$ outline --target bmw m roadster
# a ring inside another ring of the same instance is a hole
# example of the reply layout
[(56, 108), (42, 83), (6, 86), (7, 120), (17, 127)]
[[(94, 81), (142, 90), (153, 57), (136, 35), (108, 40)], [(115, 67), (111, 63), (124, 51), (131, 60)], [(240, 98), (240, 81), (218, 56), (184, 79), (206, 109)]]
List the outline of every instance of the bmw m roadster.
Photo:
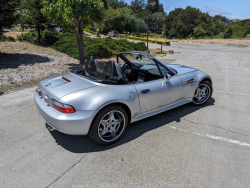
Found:
[(116, 61), (98, 61), (91, 57), (88, 58), (84, 68), (67, 73), (47, 78), (39, 82), (38, 91), (34, 97), (35, 102), (39, 113), (47, 123), (52, 128), (66, 134), (77, 135), (88, 135), (96, 142), (103, 145), (111, 144), (117, 141), (124, 133), (128, 124), (185, 104), (190, 103), (194, 105), (202, 105), (210, 99), (213, 91), (211, 77), (207, 74), (199, 70), (180, 65), (168, 64), (164, 64), (159, 60), (151, 55), (138, 52), (119, 52)]

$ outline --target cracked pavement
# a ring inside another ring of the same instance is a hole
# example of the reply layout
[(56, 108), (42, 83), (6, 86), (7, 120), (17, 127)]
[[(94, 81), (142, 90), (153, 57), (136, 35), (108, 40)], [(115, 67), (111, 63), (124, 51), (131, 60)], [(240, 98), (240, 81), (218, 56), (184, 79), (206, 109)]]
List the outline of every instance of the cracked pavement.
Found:
[[(213, 82), (214, 92), (211, 99), (206, 105), (198, 107), (185, 105), (129, 125), (125, 135), (116, 143), (110, 146), (99, 146), (86, 136), (69, 136), (47, 128), (44, 121), (38, 114), (33, 99), (35, 88), (28, 89), (0, 96), (0, 108), (1, 112), (0, 119), (0, 187), (144, 187), (249, 187), (250, 183), (250, 104), (250, 78), (250, 47), (207, 44), (190, 44), (172, 43), (172, 46), (164, 46), (163, 50), (173, 50), (180, 53), (159, 58), (163, 63), (181, 64), (199, 69), (211, 75)], [(158, 44), (150, 44), (150, 48), (160, 48)]]

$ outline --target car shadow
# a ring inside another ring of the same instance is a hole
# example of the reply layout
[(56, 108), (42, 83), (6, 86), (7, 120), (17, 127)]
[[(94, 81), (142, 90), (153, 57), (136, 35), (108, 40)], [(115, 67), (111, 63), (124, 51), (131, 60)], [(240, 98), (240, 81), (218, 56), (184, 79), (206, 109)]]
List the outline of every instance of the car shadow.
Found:
[(1, 53), (0, 51), (0, 69), (6, 69), (10, 68), (12, 69), (17, 68), (21, 65), (33, 65), (36, 63), (44, 63), (52, 61), (50, 59), (50, 58), (38, 55), (33, 54), (29, 54), (25, 53), (24, 54), (20, 53), (11, 54), (9, 53)]
[(131, 124), (130, 123), (125, 133), (120, 140), (111, 145), (105, 146), (99, 145), (93, 141), (87, 136), (73, 136), (64, 134), (52, 129), (47, 125), (47, 128), (52, 136), (53, 136), (57, 144), (60, 145), (67, 150), (74, 153), (85, 153), (102, 151), (111, 149), (119, 146), (138, 138), (139, 137), (148, 132), (175, 121), (176, 122), (180, 122), (182, 117), (192, 113), (208, 106), (214, 105), (216, 99), (212, 98), (203, 106), (193, 106), (189, 104), (184, 105), (173, 109), (153, 116)]

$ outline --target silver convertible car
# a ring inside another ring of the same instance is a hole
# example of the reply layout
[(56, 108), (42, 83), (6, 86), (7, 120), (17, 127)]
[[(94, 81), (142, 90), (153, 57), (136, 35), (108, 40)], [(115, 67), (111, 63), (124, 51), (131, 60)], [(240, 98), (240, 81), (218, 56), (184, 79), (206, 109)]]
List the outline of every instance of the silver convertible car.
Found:
[(165, 65), (151, 55), (138, 52), (121, 52), (117, 54), (117, 62), (113, 61), (97, 61), (92, 57), (88, 58), (84, 68), (67, 73), (47, 78), (39, 82), (38, 91), (34, 97), (35, 102), (39, 112), (50, 127), (63, 133), (73, 135), (88, 135), (97, 143), (105, 145), (115, 143), (124, 133), (128, 124), (185, 104), (190, 103), (194, 105), (201, 105), (207, 102), (211, 97), (213, 90), (211, 77), (202, 71), (184, 66), (171, 64)]

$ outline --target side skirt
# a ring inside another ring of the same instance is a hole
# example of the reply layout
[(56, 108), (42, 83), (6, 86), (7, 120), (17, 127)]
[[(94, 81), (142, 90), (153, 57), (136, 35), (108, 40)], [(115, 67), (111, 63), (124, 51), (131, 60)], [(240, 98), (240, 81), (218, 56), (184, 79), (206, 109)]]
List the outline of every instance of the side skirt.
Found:
[(191, 100), (186, 99), (182, 99), (184, 100), (178, 101), (176, 102), (171, 104), (157, 109), (141, 114), (138, 115), (134, 117), (131, 121), (131, 123), (146, 118), (160, 113), (174, 108), (185, 104), (191, 102)]

